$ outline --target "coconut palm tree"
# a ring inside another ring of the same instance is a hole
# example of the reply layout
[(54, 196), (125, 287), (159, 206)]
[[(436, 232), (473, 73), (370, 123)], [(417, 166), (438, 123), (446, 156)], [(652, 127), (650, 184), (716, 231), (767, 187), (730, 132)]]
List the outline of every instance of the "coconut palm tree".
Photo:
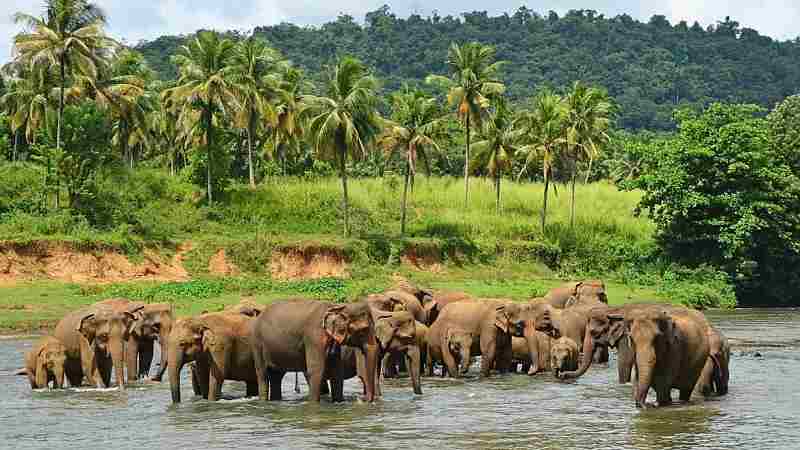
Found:
[(473, 159), (470, 163), (473, 170), (481, 169), (494, 180), (496, 195), (496, 211), (499, 215), (501, 208), (501, 179), (504, 171), (510, 168), (524, 130), (516, 126), (512, 112), (508, 108), (504, 101), (498, 100), (497, 106), (485, 121), (479, 133), (479, 141), (472, 144)]
[(365, 154), (367, 144), (380, 132), (380, 118), (377, 112), (378, 96), (377, 98), (378, 80), (370, 74), (366, 66), (356, 58), (346, 56), (339, 59), (336, 65), (329, 70), (325, 97), (305, 95), (304, 99), (311, 109), (311, 117), (308, 126), (308, 135), (318, 154), (338, 159), (339, 168), (343, 192), (344, 226), (345, 237), (350, 235), (347, 178), (347, 157), (358, 158)]
[(234, 67), (233, 74), (233, 80), (236, 84), (241, 108), (236, 116), (236, 124), (245, 130), (247, 136), (248, 150), (249, 181), (251, 188), (255, 188), (255, 175), (253, 161), (254, 141), (262, 141), (257, 137), (258, 128), (271, 128), (275, 126), (277, 119), (273, 104), (280, 79), (278, 75), (276, 66), (280, 63), (278, 52), (270, 47), (264, 40), (251, 36), (235, 45), (231, 63)]
[(411, 89), (406, 86), (391, 97), (392, 111), (392, 117), (384, 125), (384, 131), (378, 142), (385, 152), (388, 160), (395, 152), (401, 152), (404, 160), (404, 175), (405, 179), (401, 207), (401, 235), (405, 235), (408, 190), (414, 179), (418, 159), (422, 160), (429, 172), (429, 157), (426, 152), (427, 147), (439, 151), (437, 140), (443, 136), (443, 113), (436, 99), (430, 98), (420, 91)]
[(31, 67), (54, 67), (58, 74), (58, 86), (59, 90), (56, 141), (57, 150), (61, 150), (61, 132), (66, 91), (68, 78), (78, 74), (90, 78), (96, 77), (98, 67), (104, 64), (109, 50), (115, 46), (115, 42), (105, 35), (104, 28), (106, 20), (104, 12), (95, 4), (85, 0), (45, 0), (45, 15), (38, 17), (22, 13), (15, 14), (14, 19), (16, 23), (25, 25), (27, 29), (14, 37), (14, 49), (17, 61)]
[(276, 117), (276, 124), (273, 128), (271, 139), (273, 144), (268, 150), (272, 158), (281, 161), (283, 175), (286, 175), (286, 162), (290, 153), (298, 154), (304, 132), (304, 128), (309, 110), (303, 99), (303, 92), (308, 92), (313, 89), (313, 85), (305, 79), (302, 70), (286, 65), (282, 70), (276, 102), (274, 106)]
[(544, 91), (534, 98), (531, 110), (523, 114), (520, 119), (520, 125), (525, 131), (525, 139), (526, 145), (520, 148), (520, 153), (525, 155), (523, 167), (519, 174), (518, 178), (522, 176), (531, 164), (541, 157), (544, 182), (544, 195), (541, 216), (541, 225), (543, 234), (546, 226), (548, 194), (550, 182), (552, 178), (552, 168), (560, 150), (565, 142), (564, 133), (566, 114), (566, 105), (561, 97), (549, 91)]
[[(41, 66), (33, 68), (12, 63), (3, 69), (9, 74), (7, 89), (0, 99), (0, 106), (9, 114), (11, 131), (16, 134), (20, 131), (24, 132), (27, 142), (35, 143), (35, 133), (47, 124), (47, 119), (52, 110), (52, 90), (55, 84), (55, 79), (52, 72)], [(15, 155), (17, 141), (15, 138)]]
[(231, 40), (222, 38), (214, 31), (202, 31), (188, 45), (181, 47), (180, 53), (173, 58), (179, 67), (179, 78), (176, 86), (162, 92), (162, 100), (167, 108), (175, 111), (185, 137), (203, 135), (202, 143), (206, 147), (207, 155), (206, 167), (207, 171), (207, 196), (209, 204), (213, 203), (212, 175), (215, 119), (221, 119), (240, 107), (236, 95), (236, 87), (231, 78), (231, 72), (234, 44)]
[(587, 160), (591, 171), (592, 162), (599, 154), (600, 149), (609, 139), (607, 132), (610, 125), (610, 117), (612, 110), (612, 106), (605, 91), (587, 85), (577, 80), (573, 86), (572, 91), (566, 96), (567, 114), (565, 135), (568, 152), (573, 161), (571, 179), (570, 227), (574, 227), (575, 211), (575, 188), (577, 176), (578, 160)]
[(465, 136), (465, 208), (469, 204), (469, 167), (470, 135), (472, 126), (481, 127), (483, 113), (490, 105), (490, 97), (504, 93), (505, 86), (498, 78), (499, 69), (503, 62), (493, 62), (495, 52), (493, 47), (473, 42), (460, 45), (451, 44), (446, 62), (450, 75), (446, 77), (437, 75), (430, 75), (425, 79), (429, 83), (435, 84), (448, 90), (448, 102), (456, 108), (456, 114), (463, 124)]

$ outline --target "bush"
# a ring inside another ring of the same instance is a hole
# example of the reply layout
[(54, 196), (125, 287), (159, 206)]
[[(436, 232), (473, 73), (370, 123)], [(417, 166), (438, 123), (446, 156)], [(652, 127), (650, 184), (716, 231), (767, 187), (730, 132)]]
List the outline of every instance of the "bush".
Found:
[(10, 163), (8, 164), (0, 164), (0, 215), (15, 211), (30, 213), (42, 213), (44, 196), (43, 183), (44, 172), (41, 167), (27, 163)]

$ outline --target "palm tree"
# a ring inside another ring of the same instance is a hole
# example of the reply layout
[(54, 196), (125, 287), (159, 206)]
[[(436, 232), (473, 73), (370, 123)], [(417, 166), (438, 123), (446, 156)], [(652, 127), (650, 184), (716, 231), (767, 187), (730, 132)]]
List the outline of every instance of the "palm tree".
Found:
[(378, 88), (378, 80), (369, 73), (366, 66), (359, 60), (345, 55), (330, 70), (326, 97), (308, 96), (303, 98), (311, 107), (312, 115), (308, 126), (309, 136), (317, 152), (329, 156), (335, 156), (338, 161), (343, 190), (344, 230), (346, 236), (350, 235), (346, 163), (349, 154), (356, 158), (361, 157), (366, 151), (366, 144), (377, 135), (380, 129), (380, 120), (377, 110), (378, 98), (376, 92)]
[(253, 163), (254, 141), (259, 140), (256, 135), (259, 125), (267, 124), (273, 128), (276, 123), (276, 115), (271, 101), (275, 96), (279, 79), (276, 72), (276, 65), (279, 61), (279, 55), (275, 50), (268, 46), (266, 42), (253, 35), (237, 44), (234, 48), (232, 63), (235, 68), (233, 77), (238, 89), (241, 108), (237, 117), (237, 123), (246, 131), (248, 146), (248, 156), (249, 180), (251, 188), (255, 188), (255, 175)]
[(57, 150), (61, 150), (61, 133), (67, 78), (79, 74), (86, 77), (95, 78), (100, 65), (104, 64), (107, 51), (115, 45), (114, 41), (106, 36), (103, 29), (106, 19), (104, 12), (97, 5), (85, 0), (45, 0), (45, 14), (41, 18), (22, 13), (15, 14), (14, 19), (16, 23), (25, 25), (28, 29), (14, 37), (14, 48), (17, 61), (32, 67), (56, 67), (58, 72), (59, 93), (56, 140)]
[(479, 135), (480, 140), (472, 145), (474, 155), (471, 164), (473, 170), (480, 168), (484, 169), (488, 175), (494, 178), (496, 195), (496, 211), (499, 215), (501, 208), (501, 180), (503, 171), (510, 168), (524, 130), (516, 126), (512, 112), (508, 108), (503, 100), (499, 100), (496, 108), (485, 121)]
[(405, 181), (401, 206), (401, 235), (405, 235), (406, 223), (407, 199), (409, 187), (416, 173), (417, 160), (421, 158), (429, 172), (429, 159), (425, 149), (429, 147), (439, 151), (439, 147), (436, 141), (443, 133), (443, 114), (436, 100), (428, 97), (419, 90), (412, 90), (406, 86), (392, 96), (392, 116), (390, 121), (386, 121), (383, 133), (379, 140), (379, 144), (387, 154), (387, 160), (396, 150), (403, 153)]
[(566, 143), (570, 156), (573, 161), (573, 168), (571, 178), (570, 228), (574, 227), (575, 209), (575, 190), (578, 161), (582, 159), (588, 160), (590, 172), (593, 161), (598, 155), (601, 148), (609, 139), (607, 132), (610, 124), (610, 117), (612, 106), (605, 92), (596, 88), (590, 87), (579, 81), (573, 85), (573, 90), (566, 96), (567, 112)]
[(469, 205), (469, 164), (470, 138), (471, 126), (481, 127), (482, 121), (482, 114), (490, 105), (489, 98), (503, 93), (505, 88), (502, 82), (497, 78), (499, 69), (503, 62), (492, 62), (495, 52), (493, 47), (474, 42), (460, 45), (451, 44), (446, 62), (450, 73), (449, 77), (430, 75), (425, 80), (429, 83), (436, 84), (448, 90), (448, 102), (455, 107), (457, 115), (464, 125), (465, 139), (465, 207)]
[(35, 135), (37, 131), (47, 124), (47, 119), (52, 110), (51, 92), (55, 81), (51, 72), (42, 67), (31, 68), (27, 66), (21, 66), (12, 63), (4, 69), (9, 75), (7, 91), (0, 98), (0, 106), (9, 114), (11, 131), (15, 133), (15, 147), (14, 152), (16, 156), (17, 133), (23, 130), (27, 141), (35, 143)]
[(303, 92), (311, 91), (313, 87), (309, 81), (305, 80), (303, 72), (299, 69), (289, 66), (285, 66), (281, 75), (281, 79), (277, 93), (278, 97), (275, 105), (276, 123), (272, 130), (272, 146), (269, 150), (273, 159), (279, 159), (282, 163), (282, 173), (286, 176), (286, 161), (290, 152), (296, 154), (300, 149), (301, 140), (304, 133), (304, 126), (309, 110), (303, 99)]
[(217, 33), (212, 31), (202, 31), (186, 46), (181, 47), (180, 52), (174, 59), (180, 69), (179, 79), (176, 86), (166, 90), (161, 94), (167, 108), (176, 111), (185, 136), (192, 136), (202, 134), (207, 153), (206, 167), (207, 171), (207, 196), (209, 204), (213, 204), (212, 174), (215, 118), (220, 119), (231, 111), (235, 111), (239, 107), (236, 95), (236, 90), (230, 74), (234, 43), (228, 39), (221, 39)]
[(532, 110), (522, 115), (521, 120), (521, 126), (525, 128), (527, 144), (519, 150), (526, 155), (522, 169), (519, 174), (519, 178), (536, 159), (541, 158), (544, 182), (544, 196), (541, 217), (542, 232), (545, 232), (549, 186), (552, 175), (552, 168), (557, 156), (557, 152), (563, 145), (565, 141), (564, 134), (564, 128), (566, 116), (566, 108), (563, 100), (560, 96), (545, 90), (534, 99)]

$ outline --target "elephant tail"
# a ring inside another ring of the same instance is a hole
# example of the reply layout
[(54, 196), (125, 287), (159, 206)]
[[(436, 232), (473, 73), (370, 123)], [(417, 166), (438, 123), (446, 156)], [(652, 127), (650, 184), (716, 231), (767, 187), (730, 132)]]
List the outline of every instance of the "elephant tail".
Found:
[(15, 371), (14, 375), (17, 376), (25, 376), (29, 373), (28, 372), (26, 368), (22, 368)]
[(714, 365), (712, 379), (714, 391), (720, 396), (727, 394), (728, 388), (728, 379), (729, 375), (727, 372), (727, 368), (723, 366), (719, 355), (710, 355)]

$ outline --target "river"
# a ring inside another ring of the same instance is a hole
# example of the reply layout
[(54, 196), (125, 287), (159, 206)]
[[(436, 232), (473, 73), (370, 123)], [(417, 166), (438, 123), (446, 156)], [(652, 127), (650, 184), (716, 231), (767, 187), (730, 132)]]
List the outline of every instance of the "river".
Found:
[(109, 448), (232, 449), (250, 447), (309, 449), (319, 448), (356, 449), (430, 448), (445, 449), (762, 449), (800, 449), (800, 392), (797, 381), (800, 370), (800, 310), (743, 310), (709, 313), (709, 317), (733, 342), (730, 394), (719, 399), (693, 400), (690, 404), (641, 411), (634, 406), (630, 385), (617, 385), (614, 355), (608, 367), (594, 367), (576, 382), (557, 382), (550, 376), (503, 375), (484, 380), (423, 379), (424, 396), (413, 396), (408, 380), (387, 380), (382, 399), (371, 405), (359, 401), (360, 383), (350, 379), (346, 384), (346, 403), (315, 405), (304, 400), (308, 389), (301, 382), (302, 394), (293, 393), (294, 376), (287, 376), (284, 381), (285, 401), (270, 403), (244, 397), (244, 387), (230, 381), (224, 386), (225, 400), (214, 403), (192, 398), (191, 386), (184, 374), (183, 404), (171, 406), (168, 384), (134, 384), (124, 391), (80, 389), (30, 391), (26, 378), (13, 375), (33, 339), (0, 339), (0, 449), (98, 449)]

